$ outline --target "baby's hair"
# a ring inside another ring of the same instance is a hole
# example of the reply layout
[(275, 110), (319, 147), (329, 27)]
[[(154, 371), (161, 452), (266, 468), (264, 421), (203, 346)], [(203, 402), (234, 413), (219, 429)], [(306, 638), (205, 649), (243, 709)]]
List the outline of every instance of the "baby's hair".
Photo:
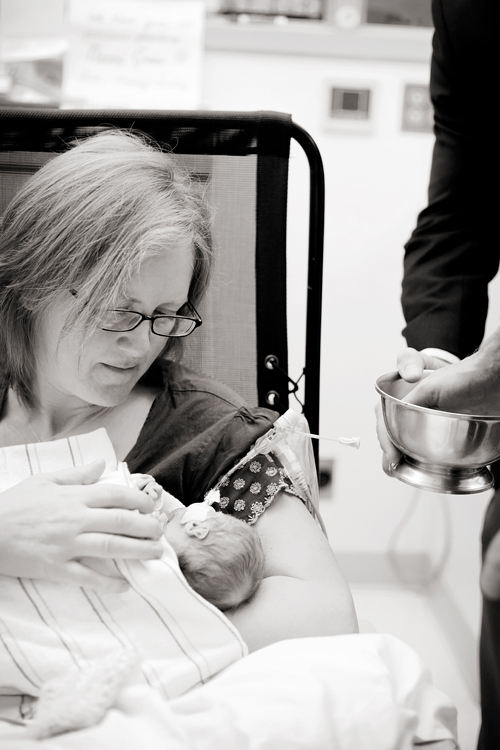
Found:
[(246, 523), (227, 514), (218, 513), (208, 519), (210, 530), (207, 536), (203, 539), (192, 537), (190, 546), (178, 551), (179, 565), (186, 579), (194, 590), (221, 610), (230, 609), (250, 599), (256, 591), (262, 579), (264, 570), (264, 553), (260, 539), (256, 531)]
[[(164, 254), (181, 243), (193, 248), (193, 272), (188, 298), (196, 307), (208, 285), (212, 261), (209, 214), (199, 186), (192, 181), (177, 159), (143, 136), (115, 129), (107, 129), (78, 143), (49, 161), (25, 183), (7, 208), (0, 225), (0, 360), (11, 385), (27, 405), (34, 406), (35, 342), (38, 322), (47, 309), (65, 292), (77, 291), (64, 332), (83, 331), (90, 336), (96, 328), (102, 309), (114, 309), (129, 280), (145, 261)], [(180, 357), (183, 339), (166, 339), (165, 353), (172, 359)]]

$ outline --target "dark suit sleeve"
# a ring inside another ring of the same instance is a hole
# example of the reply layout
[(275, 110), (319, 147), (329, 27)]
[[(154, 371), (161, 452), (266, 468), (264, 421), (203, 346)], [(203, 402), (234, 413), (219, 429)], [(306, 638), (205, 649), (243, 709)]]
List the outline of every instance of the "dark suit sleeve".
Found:
[(435, 143), (429, 189), (428, 205), (418, 217), (418, 224), (406, 246), (402, 302), (407, 325), (403, 333), (409, 345), (419, 350), (426, 347), (439, 347), (462, 357), (473, 352), (482, 340), (488, 305), (487, 284), (497, 272), (499, 262), (498, 233), (494, 217), (498, 215), (498, 140), (494, 96), (490, 83), (498, 86), (498, 62), (495, 58), (491, 33), (495, 21), (484, 14), (484, 4), (475, 0), (433, 0), (433, 13), (435, 28), (431, 69), (431, 96), (435, 112)]

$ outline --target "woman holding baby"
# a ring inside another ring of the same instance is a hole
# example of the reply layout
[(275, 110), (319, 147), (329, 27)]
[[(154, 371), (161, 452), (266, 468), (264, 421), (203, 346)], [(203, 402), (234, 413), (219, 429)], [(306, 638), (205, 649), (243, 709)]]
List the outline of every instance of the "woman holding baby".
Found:
[[(152, 474), (162, 487), (188, 505), (199, 500), (272, 424), (276, 415), (262, 408), (248, 408), (229, 388), (189, 371), (179, 363), (183, 339), (202, 323), (196, 309), (209, 283), (211, 263), (208, 222), (203, 202), (170, 156), (136, 136), (112, 130), (88, 139), (47, 163), (19, 192), (4, 215), (0, 251), (0, 400), (0, 448), (54, 440), (106, 428), (119, 461), (126, 461), (131, 471)], [(150, 515), (154, 502), (137, 489), (96, 483), (105, 467), (101, 463), (28, 478), (0, 494), (0, 575), (69, 582), (102, 591), (121, 591), (128, 584), (95, 562), (115, 558), (146, 560), (161, 556), (162, 525)], [(252, 650), (286, 638), (355, 632), (356, 620), (350, 594), (325, 537), (302, 501), (283, 485), (254, 524), (265, 551), (265, 578), (252, 599), (228, 615)]]

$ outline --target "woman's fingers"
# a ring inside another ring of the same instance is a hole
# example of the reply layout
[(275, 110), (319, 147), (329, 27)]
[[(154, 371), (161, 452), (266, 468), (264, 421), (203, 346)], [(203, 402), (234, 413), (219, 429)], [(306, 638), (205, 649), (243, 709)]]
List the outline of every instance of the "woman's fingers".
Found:
[(104, 533), (157, 541), (161, 538), (163, 531), (162, 525), (153, 516), (141, 514), (118, 508), (116, 509), (106, 509), (94, 508), (89, 510), (83, 532), (93, 532)]
[(151, 497), (136, 489), (119, 485), (109, 484), (100, 484), (90, 487), (85, 487), (75, 488), (85, 500), (86, 505), (90, 508), (121, 508), (127, 510), (137, 510), (143, 514), (148, 514), (153, 512), (155, 508), (155, 504)]
[(104, 460), (98, 460), (86, 466), (75, 467), (55, 472), (36, 475), (35, 479), (49, 482), (61, 486), (60, 493), (65, 491), (62, 486), (72, 485), (71, 496), (84, 498), (85, 504), (90, 507), (111, 508), (122, 508), (130, 510), (138, 510), (142, 513), (151, 513), (154, 509), (154, 501), (144, 493), (134, 488), (111, 484), (95, 484), (104, 471), (105, 465)]
[[(83, 556), (146, 559), (160, 557), (163, 549), (159, 541), (163, 525), (148, 515), (154, 511), (154, 501), (144, 493), (132, 488), (115, 485), (70, 485), (64, 483), (78, 479), (78, 473), (73, 470), (51, 474), (34, 476), (3, 492), (0, 507), (0, 573), (5, 575), (56, 580), (71, 580), (74, 584), (99, 586), (104, 581), (99, 571), (91, 571), (93, 577), (89, 579), (89, 568), (82, 566), (68, 568), (70, 560), (76, 563)], [(101, 462), (97, 462), (94, 476), (101, 472)]]
[(112, 534), (87, 532), (79, 535), (74, 546), (74, 558), (88, 557), (107, 558), (138, 559), (143, 560), (160, 558), (163, 553), (163, 544), (159, 541), (138, 539)]
[(72, 467), (54, 472), (38, 474), (42, 477), (57, 484), (64, 485), (86, 485), (95, 483), (101, 477), (106, 465), (104, 460), (99, 459), (89, 464), (78, 467)]

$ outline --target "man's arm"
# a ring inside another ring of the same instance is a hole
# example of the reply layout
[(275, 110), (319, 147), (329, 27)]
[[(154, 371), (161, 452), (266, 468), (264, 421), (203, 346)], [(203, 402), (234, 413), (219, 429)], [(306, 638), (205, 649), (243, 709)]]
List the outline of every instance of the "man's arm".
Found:
[(431, 71), (431, 95), (435, 112), (435, 143), (430, 181), (428, 206), (420, 213), (417, 226), (406, 246), (402, 302), (407, 325), (403, 333), (410, 347), (420, 350), (426, 347), (444, 349), (462, 358), (473, 352), (482, 340), (487, 312), (487, 285), (499, 268), (499, 253), (496, 224), (498, 209), (491, 185), (498, 185), (497, 127), (493, 109), (485, 108), (481, 117), (470, 101), (489, 102), (488, 91), (497, 68), (493, 61), (493, 17), (490, 24), (484, 4), (451, 0), (432, 0), (435, 30)]
[[(407, 325), (403, 332), (410, 348), (398, 355), (398, 369), (402, 377), (412, 383), (421, 379), (423, 368), (435, 369), (454, 362), (450, 354), (462, 358), (475, 352), (483, 337), (488, 305), (487, 285), (498, 269), (500, 251), (495, 224), (498, 211), (498, 181), (495, 176), (499, 171), (497, 125), (494, 108), (486, 107), (481, 118), (470, 104), (471, 91), (476, 101), (488, 102), (498, 67), (495, 61), (495, 4), (493, 0), (477, 3), (472, 0), (433, 0), (432, 6), (435, 29), (431, 70), (431, 95), (435, 112), (435, 141), (429, 190), (429, 204), (419, 216), (417, 226), (406, 246), (402, 302)], [(390, 464), (398, 461), (400, 454), (388, 438), (379, 404), (377, 408), (377, 430), (384, 454), (383, 467), (390, 474)], [(438, 380), (429, 381), (437, 387), (445, 375), (441, 371)]]

